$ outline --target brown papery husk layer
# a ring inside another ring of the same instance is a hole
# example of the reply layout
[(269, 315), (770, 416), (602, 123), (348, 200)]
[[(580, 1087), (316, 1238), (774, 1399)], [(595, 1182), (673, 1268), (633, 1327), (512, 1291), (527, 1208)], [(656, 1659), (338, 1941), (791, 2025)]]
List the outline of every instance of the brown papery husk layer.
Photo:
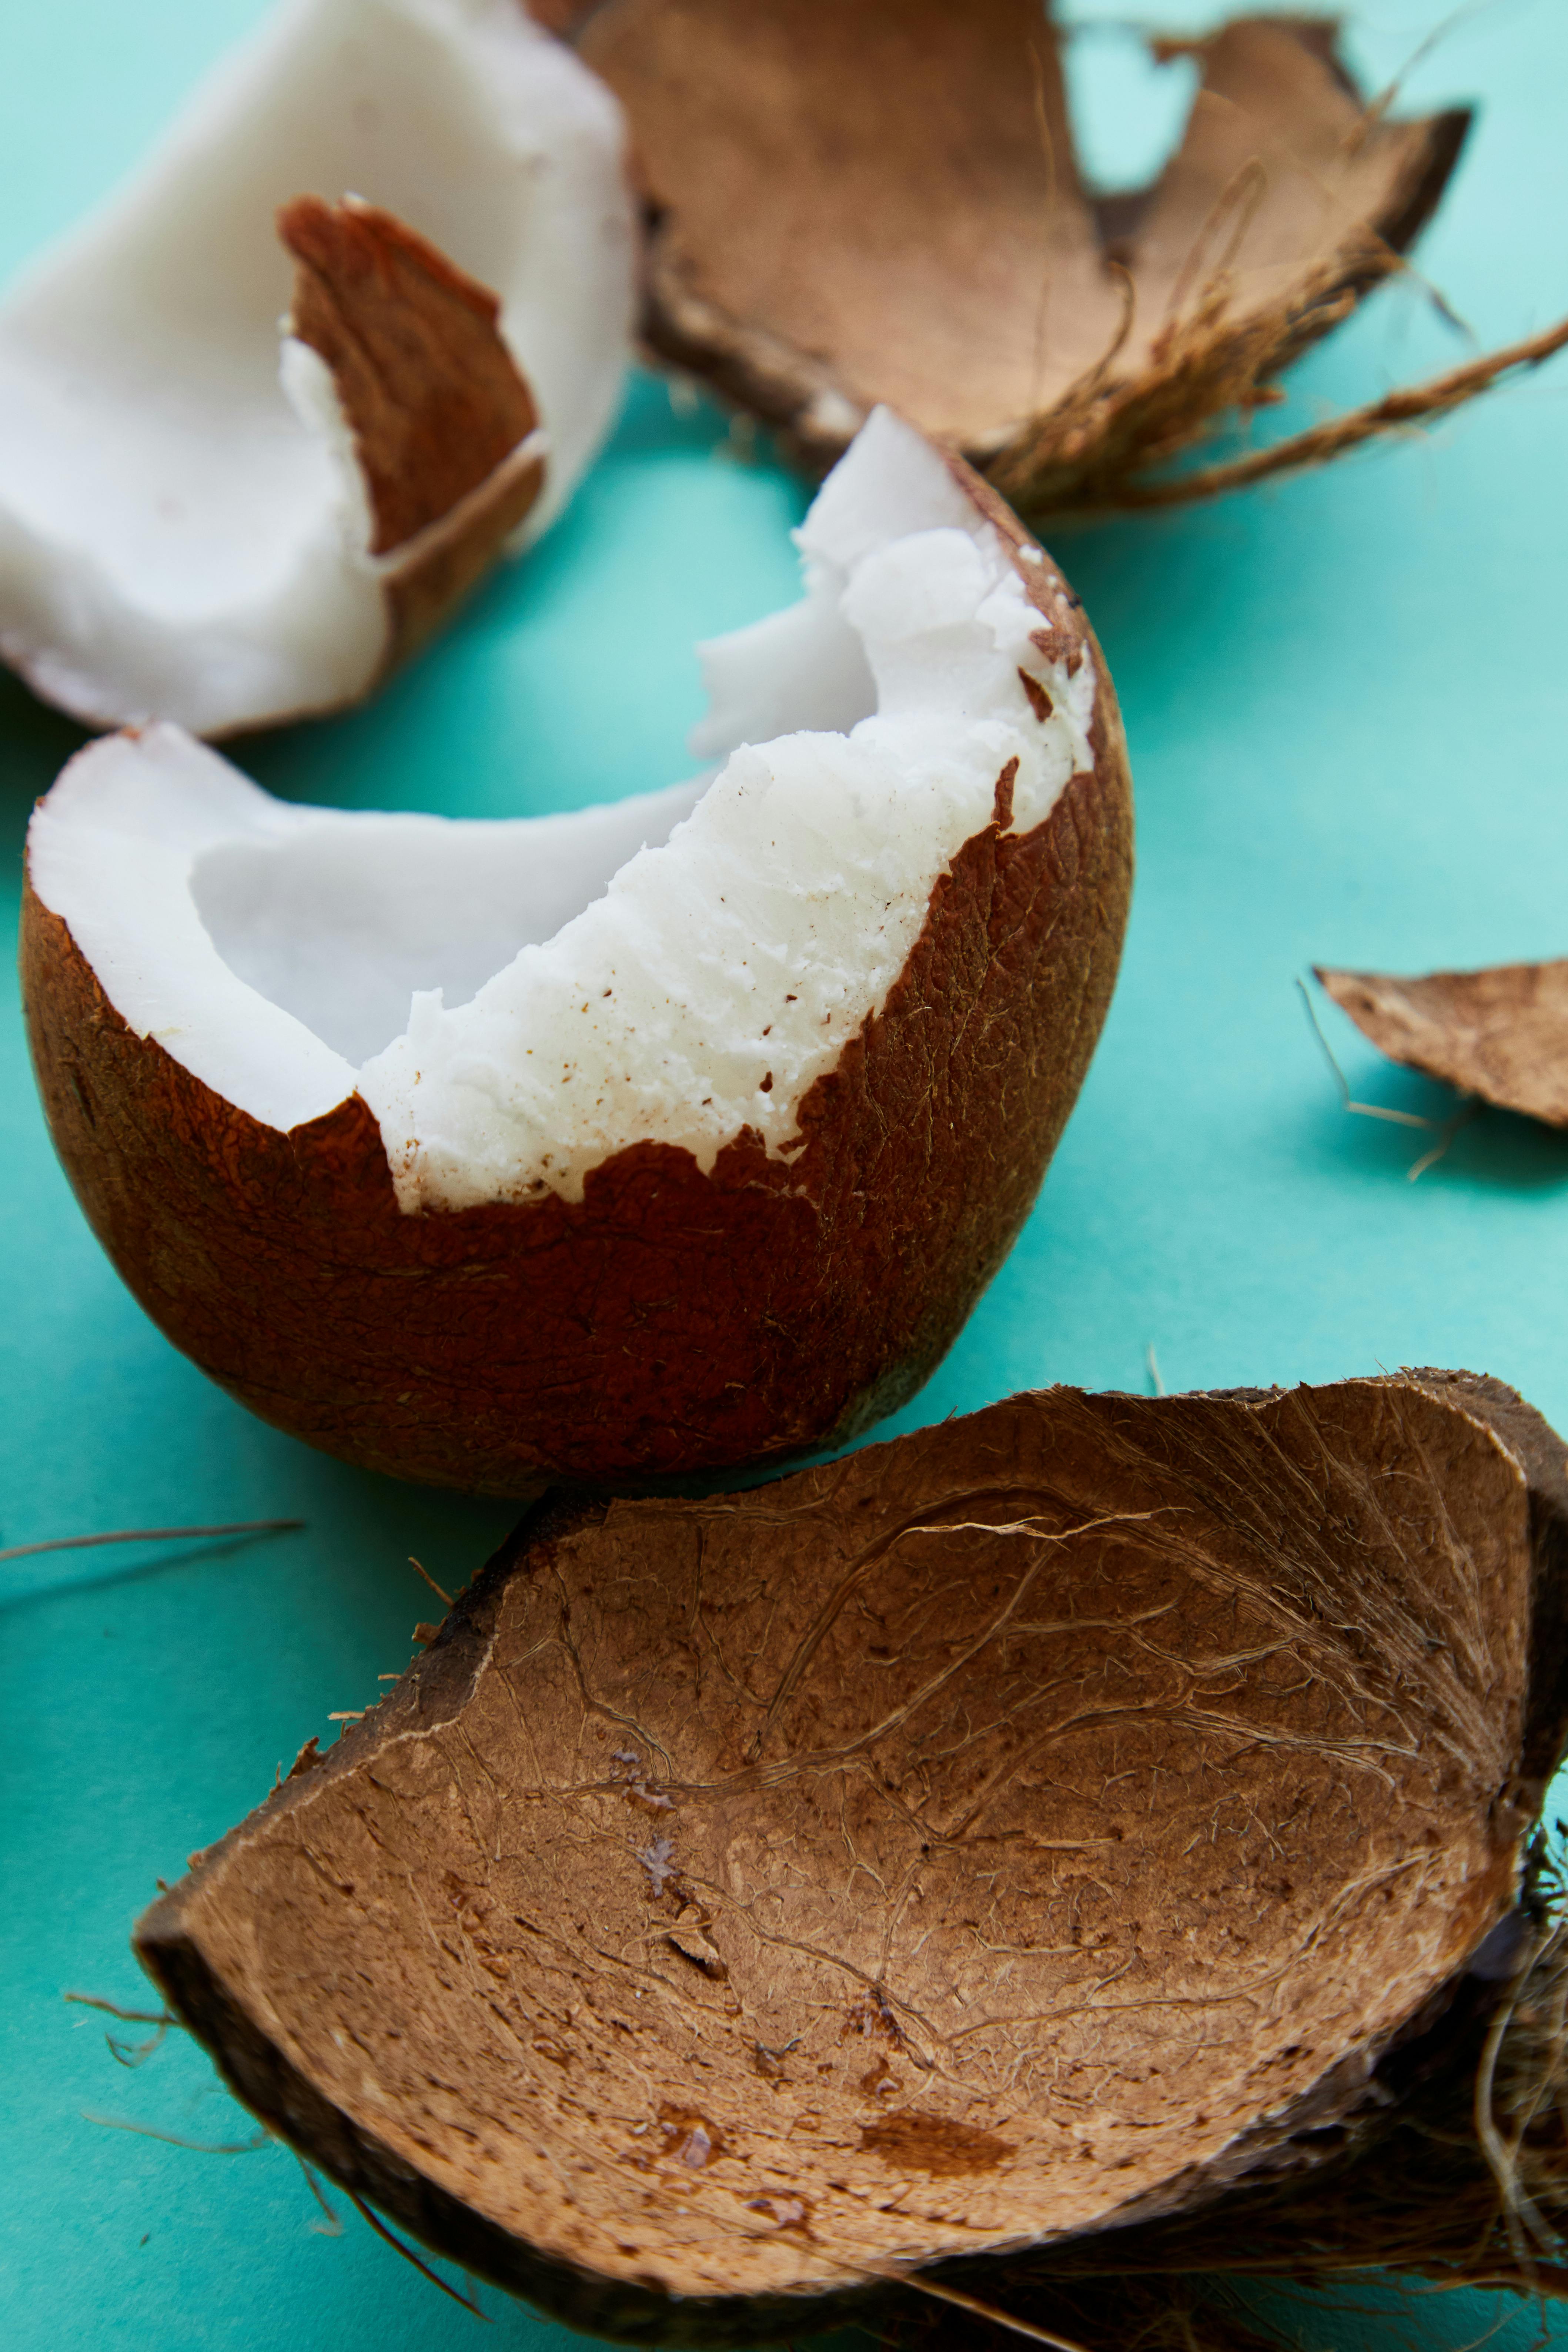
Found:
[[(1293, 2274), (1392, 2260), (1519, 2276), (1521, 2258), (1480, 2175), (1466, 2100), (1508, 2141), (1526, 2121), (1521, 2179), (1551, 2204), (1561, 2163), (1556, 2111), (1522, 2112), (1530, 2032), (1556, 2046), (1561, 1948), (1518, 1998), (1506, 1972), (1531, 1951), (1527, 1849), (1568, 1718), (1568, 1487), (1563, 1443), (1510, 1390), (1466, 1373), (1424, 1372), (1312, 1390), (1150, 1400), (1058, 1390), (1019, 1398), (763, 1488), (704, 1501), (554, 1499), (528, 1518), (394, 1694), (205, 1857), (138, 1928), (142, 1960), (268, 2126), (434, 2247), (583, 2327), (643, 2343), (741, 2345), (865, 2315), (910, 2322), (905, 2273), (1000, 2308), (1192, 2300), (1156, 2281), (1235, 2261)], [(1512, 2019), (1488, 2104), (1475, 2084)]]
[(1558, 1128), (1568, 1128), (1568, 959), (1441, 972), (1415, 977), (1315, 967), (1315, 975), (1326, 992), (1376, 1046), (1393, 1060), (1452, 1086), (1461, 1093)]
[(998, 777), (994, 816), (935, 881), (923, 929), (883, 1003), (801, 1102), (799, 1152), (773, 1159), (748, 1128), (704, 1171), (684, 1148), (643, 1141), (590, 1169), (580, 1202), (552, 1195), (453, 1212), (401, 1213), (378, 1124), (359, 1095), (287, 1134), (241, 1113), (116, 1013), (66, 924), (25, 890), (20, 957), (32, 1051), (54, 1142), (93, 1229), (140, 1301), (172, 1340), (260, 1416), (348, 1460), (407, 1479), (516, 1496), (556, 1475), (634, 1483), (795, 1454), (849, 1436), (908, 1399), (948, 1349), (1027, 1215), (1089, 1065), (1114, 986), (1132, 882), (1132, 808), (1124, 736), (1110, 672), (1078, 601), (992, 491), (955, 460), (955, 471), (1013, 557), (1051, 661), (1095, 663), (1092, 759), (1032, 832), (1011, 832), (1011, 772)]
[(1097, 201), (1080, 183), (1055, 25), (1037, 0), (613, 0), (577, 14), (579, 47), (626, 105), (650, 227), (642, 331), (652, 352), (775, 429), (786, 452), (815, 474), (832, 462), (878, 399), (964, 450), (1027, 518), (1204, 495), (1262, 470), (1282, 470), (1458, 404), (1508, 367), (1545, 355), (1550, 337), (1236, 467), (1167, 480), (1150, 474), (1231, 420), (1275, 399), (1274, 379), (1392, 272), (1437, 204), (1468, 128), (1466, 110), (1401, 121), (1355, 89), (1329, 18), (1240, 16), (1204, 40), (1156, 43), (1157, 55), (1194, 57), (1203, 83), (1177, 150), (1152, 188)]
[(306, 194), (279, 209), (278, 233), (297, 263), (289, 331), (318, 353), (332, 378), (363, 478), (371, 524), (371, 554), (382, 562), (387, 635), (382, 663), (364, 690), (367, 695), (443, 626), (493, 565), (543, 490), (545, 461), (524, 448), (541, 423), (537, 405), (500, 331), (500, 300), (395, 215), (353, 197), (337, 205)]

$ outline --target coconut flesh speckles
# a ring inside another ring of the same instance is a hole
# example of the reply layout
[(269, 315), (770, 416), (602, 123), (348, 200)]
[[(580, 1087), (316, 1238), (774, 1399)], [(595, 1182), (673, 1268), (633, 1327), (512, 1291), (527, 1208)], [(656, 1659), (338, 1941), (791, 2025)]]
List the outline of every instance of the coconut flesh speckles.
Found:
[[(291, 1129), (359, 1092), (375, 1114), (405, 1212), (582, 1193), (585, 1171), (640, 1140), (684, 1147), (704, 1170), (748, 1127), (783, 1160), (798, 1145), (800, 1102), (886, 998), (925, 922), (933, 885), (963, 844), (998, 816), (1017, 835), (1041, 824), (1073, 773), (1092, 766), (1093, 655), (1052, 646), (1003, 541), (923, 439), (884, 411), (875, 417), (819, 496), (799, 536), (807, 589), (801, 604), (703, 649), (711, 710), (693, 747), (722, 765), (689, 785), (607, 809), (496, 824), (303, 810), (274, 803), (218, 758), (167, 727), (92, 747), (73, 763), (34, 819), (32, 886), (69, 927), (121, 1018), (260, 1122)], [(997, 801), (998, 777), (1012, 767), (1010, 821)]]

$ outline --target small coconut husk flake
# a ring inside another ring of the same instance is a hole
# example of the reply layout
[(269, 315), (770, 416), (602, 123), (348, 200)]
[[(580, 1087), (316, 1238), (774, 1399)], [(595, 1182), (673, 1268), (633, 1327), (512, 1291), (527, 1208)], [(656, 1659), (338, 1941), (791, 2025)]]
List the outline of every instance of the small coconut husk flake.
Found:
[(1315, 975), (1331, 999), (1385, 1055), (1492, 1105), (1524, 1114), (1552, 1127), (1568, 1128), (1568, 959), (1411, 977), (1315, 968)]
[(1026, 515), (1135, 500), (1149, 469), (1269, 397), (1272, 380), (1393, 270), (1439, 199), (1468, 129), (1466, 110), (1398, 121), (1360, 95), (1339, 57), (1330, 19), (1242, 16), (1202, 41), (1157, 43), (1156, 55), (1195, 58), (1203, 84), (1174, 155), (1152, 188), (1097, 202), (1080, 181), (1056, 31), (1039, 0), (614, 0), (591, 13), (579, 46), (626, 106), (651, 229), (643, 331), (654, 351), (777, 428), (790, 452), (816, 471), (833, 460), (877, 399), (962, 448)]
[[(1059, 1390), (1017, 1399), (757, 1491), (702, 1502), (555, 1500), (528, 1519), (393, 1694), (196, 1865), (137, 1930), (142, 1960), (250, 2105), (309, 2158), (436, 2248), (593, 2330), (671, 2345), (763, 2341), (868, 2308), (906, 2275), (990, 2303), (1211, 2266), (1239, 2242), (1292, 2272), (1464, 2248), (1476, 2206), (1474, 2129), (1433, 2161), (1470, 2183), (1470, 2203), (1421, 2215), (1426, 2095), (1473, 2099), (1479, 2045), (1498, 2083), (1494, 2134), (1562, 2137), (1554, 2114), (1509, 2107), (1520, 2045), (1498, 2072), (1503, 2026), (1556, 2018), (1561, 1971), (1516, 2000), (1534, 1924), (1520, 1904), (1531, 1828), (1568, 1720), (1568, 1488), (1562, 1441), (1508, 1389), (1467, 1374), (1426, 1372), (1286, 1393), (1141, 1399)], [(1404, 2223), (1374, 2254), (1346, 2179), (1364, 2160)], [(1489, 2207), (1475, 2240), (1506, 2268), (1510, 2258)]]

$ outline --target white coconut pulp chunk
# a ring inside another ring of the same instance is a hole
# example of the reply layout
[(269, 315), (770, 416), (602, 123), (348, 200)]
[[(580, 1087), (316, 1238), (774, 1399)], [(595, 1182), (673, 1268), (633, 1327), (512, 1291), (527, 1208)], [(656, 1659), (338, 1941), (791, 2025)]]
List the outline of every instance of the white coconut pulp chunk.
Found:
[[(723, 766), (674, 790), (564, 815), (497, 822), (329, 812), (277, 803), (215, 753), (169, 725), (101, 740), (72, 761), (34, 817), (28, 848), (34, 889), (68, 928), (118, 1013), (223, 1097), (263, 1123), (286, 1130), (326, 1113), (358, 1088), (379, 1121), (401, 1206), (410, 1212), (558, 1193), (580, 1199), (586, 1171), (642, 1139), (687, 1148), (704, 1169), (747, 1126), (779, 1157), (797, 1146), (800, 1101), (885, 998), (924, 925), (933, 885), (965, 842), (994, 820), (998, 775), (1016, 760), (1012, 829), (1031, 831), (1090, 754), (1094, 667), (1050, 664), (1031, 639), (1041, 625), (1001, 543), (928, 443), (879, 410), (824, 487), (798, 535), (808, 591), (799, 604), (700, 649), (712, 708), (693, 745)], [(1030, 707), (1020, 667), (1044, 686), (1055, 709), (1043, 724)]]
[(616, 103), (569, 52), (531, 23), (519, 0), (288, 0), (205, 84), (147, 163), (81, 227), (37, 261), (0, 307), (0, 652), (46, 695), (93, 724), (158, 715), (206, 733), (343, 702), (371, 684), (388, 627), (363, 493), (329, 373), (312, 349), (281, 336), (294, 268), (274, 228), (277, 206), (298, 195), (358, 196), (395, 214), (501, 299), (500, 333), (534, 394), (545, 432), (546, 488), (524, 529), (533, 536), (556, 511), (608, 426), (623, 380), (630, 325), (633, 232)]

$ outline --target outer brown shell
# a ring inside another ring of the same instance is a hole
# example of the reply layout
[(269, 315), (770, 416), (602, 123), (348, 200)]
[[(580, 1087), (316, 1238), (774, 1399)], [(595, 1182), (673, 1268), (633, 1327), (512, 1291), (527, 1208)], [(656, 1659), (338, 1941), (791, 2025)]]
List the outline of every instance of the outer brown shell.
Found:
[(519, 452), (541, 422), (533, 397), (499, 331), (500, 300), (392, 215), (354, 198), (336, 206), (302, 195), (279, 212), (279, 234), (298, 263), (289, 330), (317, 352), (330, 369), (353, 436), (372, 514), (372, 554), (386, 560), (387, 645), (371, 689), (441, 625), (499, 558), (508, 536), (530, 513), (543, 488), (544, 461)]
[(432, 1651), (337, 1748), (294, 1777), (141, 1923), (140, 1954), (250, 2105), (311, 2158), (452, 2256), (591, 2327), (663, 2343), (738, 2342), (824, 2321), (855, 2273), (1035, 2243), (1075, 2271), (1131, 2269), (1189, 2216), (1222, 2244), (1226, 2196), (1303, 2179), (1387, 2114), (1390, 2054), (1438, 2027), (1479, 1947), (1516, 1897), (1522, 1847), (1564, 1731), (1563, 1443), (1510, 1391), (1464, 1374), (1426, 1373), (1261, 1397), (1026, 1396), (740, 1496), (547, 1506), (459, 1603)]
[(1316, 976), (1330, 996), (1386, 1055), (1492, 1104), (1525, 1114), (1552, 1126), (1568, 1128), (1568, 959), (1410, 978), (1317, 968)]
[(1330, 19), (1243, 17), (1193, 45), (1205, 81), (1180, 146), (1155, 187), (1097, 205), (1081, 188), (1054, 27), (1038, 0), (614, 0), (586, 14), (579, 47), (626, 105), (651, 228), (643, 331), (653, 350), (779, 430), (788, 449), (813, 471), (831, 464), (878, 399), (963, 448), (1026, 514), (1114, 500), (1142, 470), (1204, 436), (1224, 411), (1255, 404), (1276, 375), (1392, 269), (1438, 200), (1468, 126), (1464, 112), (1399, 123), (1363, 105), (1338, 57)]
[[(312, 1124), (283, 1135), (237, 1111), (112, 1011), (64, 923), (26, 894), (21, 959), (33, 1055), (57, 1149), (98, 1235), (143, 1306), (175, 1343), (264, 1418), (351, 1460), (409, 1478), (512, 1494), (557, 1471), (621, 1480), (732, 1465), (826, 1444), (865, 1426), (910, 1395), (942, 1357), (1020, 1230), (1087, 1068), (1113, 988), (1131, 884), (1131, 797), (1115, 690), (1079, 607), (1034, 551), (1014, 556), (1058, 657), (1092, 649), (1098, 680), (1094, 770), (1076, 776), (1046, 822), (1023, 837), (992, 826), (972, 838), (935, 886), (925, 927), (885, 1004), (804, 1100), (804, 1150), (785, 1166), (746, 1130), (704, 1175), (685, 1150), (640, 1143), (590, 1171), (584, 1196), (405, 1217), (398, 1209), (377, 1124), (357, 1095)], [(994, 496), (960, 469), (973, 496), (1016, 551), (1029, 543)]]

